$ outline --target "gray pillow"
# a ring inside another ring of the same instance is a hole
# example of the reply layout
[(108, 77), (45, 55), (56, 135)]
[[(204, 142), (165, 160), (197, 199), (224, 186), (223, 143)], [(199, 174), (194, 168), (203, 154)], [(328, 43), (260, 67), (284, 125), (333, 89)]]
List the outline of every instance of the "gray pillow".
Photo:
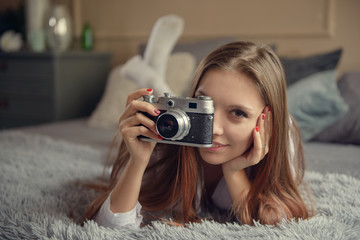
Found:
[(333, 142), (351, 144), (356, 144), (360, 145), (360, 93), (360, 72), (350, 72), (343, 75), (340, 79), (338, 83), (338, 87), (341, 94), (344, 99), (347, 103), (349, 105), (350, 109), (345, 116), (338, 121), (331, 125), (326, 128), (314, 137), (312, 140), (328, 142)]
[(321, 54), (318, 54), (306, 57), (300, 58), (294, 58), (280, 57), (285, 72), (287, 84), (289, 86), (299, 80), (312, 74), (323, 71), (335, 69), (340, 59), (342, 53), (342, 49), (337, 49), (337, 50)]
[(330, 71), (320, 72), (300, 80), (287, 88), (288, 102), (288, 109), (295, 119), (300, 129), (301, 134), (304, 141), (308, 141), (327, 127), (334, 123), (346, 114), (349, 108), (348, 106), (341, 96), (336, 84), (336, 70), (328, 70)]

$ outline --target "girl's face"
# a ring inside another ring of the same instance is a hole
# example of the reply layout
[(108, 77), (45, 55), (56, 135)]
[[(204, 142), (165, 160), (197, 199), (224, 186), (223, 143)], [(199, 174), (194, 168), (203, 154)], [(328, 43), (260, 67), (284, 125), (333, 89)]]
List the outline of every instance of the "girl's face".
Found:
[(244, 74), (236, 72), (230, 72), (218, 69), (214, 69), (206, 72), (202, 78), (195, 94), (196, 97), (203, 95), (210, 96), (214, 103), (213, 147), (209, 148), (199, 148), (199, 152), (204, 161), (210, 164), (216, 165), (221, 164), (240, 156), (249, 149), (253, 142), (253, 131), (256, 126), (260, 115), (263, 111), (265, 105), (258, 89), (253, 80), (248, 77)]

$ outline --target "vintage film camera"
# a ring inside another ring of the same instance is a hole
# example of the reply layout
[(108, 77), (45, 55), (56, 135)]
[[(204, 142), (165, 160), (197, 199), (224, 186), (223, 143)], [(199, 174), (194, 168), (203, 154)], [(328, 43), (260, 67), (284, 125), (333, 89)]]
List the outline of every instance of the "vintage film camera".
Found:
[[(207, 96), (200, 96), (197, 98), (185, 98), (173, 97), (168, 93), (164, 93), (164, 96), (157, 99), (154, 95), (149, 95), (143, 96), (143, 101), (153, 104), (161, 113), (155, 117), (143, 112), (142, 113), (151, 119), (156, 123), (156, 127), (158, 134), (164, 139), (156, 141), (163, 143), (200, 147), (212, 147), (214, 107), (212, 99)], [(155, 141), (155, 140), (142, 136), (138, 137), (145, 141)]]

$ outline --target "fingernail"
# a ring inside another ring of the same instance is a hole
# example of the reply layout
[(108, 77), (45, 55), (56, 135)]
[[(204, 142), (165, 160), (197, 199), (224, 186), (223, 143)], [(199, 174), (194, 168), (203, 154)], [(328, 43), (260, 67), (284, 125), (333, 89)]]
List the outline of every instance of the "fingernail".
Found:
[(157, 136), (159, 140), (162, 140), (164, 138), (159, 135)]
[(256, 132), (259, 132), (259, 128), (260, 127), (256, 126)]
[(271, 109), (268, 105), (268, 111), (271, 111)]
[(262, 114), (262, 118), (264, 121), (265, 118), (265, 114)]
[(161, 113), (160, 110), (156, 109), (154, 110), (155, 114), (159, 115)]
[(154, 90), (152, 88), (148, 88), (147, 91), (150, 92)]

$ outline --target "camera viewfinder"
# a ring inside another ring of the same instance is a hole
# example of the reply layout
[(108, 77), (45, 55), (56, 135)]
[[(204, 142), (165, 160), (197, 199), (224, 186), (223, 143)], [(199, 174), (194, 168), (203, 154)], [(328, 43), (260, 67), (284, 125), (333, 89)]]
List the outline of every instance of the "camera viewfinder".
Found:
[(193, 102), (189, 102), (189, 108), (196, 109), (197, 107), (197, 103)]

